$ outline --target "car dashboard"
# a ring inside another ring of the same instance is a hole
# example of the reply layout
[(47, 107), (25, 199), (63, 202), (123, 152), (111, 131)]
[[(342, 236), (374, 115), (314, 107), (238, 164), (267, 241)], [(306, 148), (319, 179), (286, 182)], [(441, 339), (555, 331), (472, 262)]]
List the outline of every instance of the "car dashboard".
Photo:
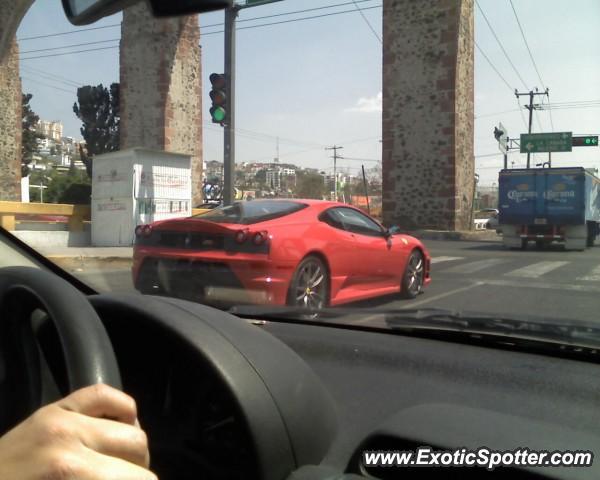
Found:
[(495, 450), (595, 450), (600, 443), (600, 366), (590, 362), (406, 336), (389, 331), (380, 332), (337, 325), (311, 325), (283, 322), (249, 322), (207, 307), (175, 299), (146, 297), (143, 308), (135, 295), (98, 295), (90, 298), (108, 330), (121, 368), (124, 389), (138, 400), (140, 422), (149, 434), (153, 467), (161, 479), (213, 478), (218, 479), (262, 479), (401, 478), (469, 478), (570, 479), (599, 478), (599, 467), (500, 467), (490, 471), (480, 467), (398, 467), (370, 468), (363, 465), (363, 450), (414, 450), (424, 445), (439, 449), (486, 447)]

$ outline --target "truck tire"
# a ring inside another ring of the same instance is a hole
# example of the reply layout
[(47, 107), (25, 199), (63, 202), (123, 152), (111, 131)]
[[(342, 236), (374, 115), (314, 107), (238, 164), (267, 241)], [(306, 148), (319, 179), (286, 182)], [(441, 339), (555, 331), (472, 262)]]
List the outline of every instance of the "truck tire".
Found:
[(589, 247), (593, 247), (597, 233), (597, 226), (595, 222), (588, 222), (587, 225), (587, 235), (586, 246)]

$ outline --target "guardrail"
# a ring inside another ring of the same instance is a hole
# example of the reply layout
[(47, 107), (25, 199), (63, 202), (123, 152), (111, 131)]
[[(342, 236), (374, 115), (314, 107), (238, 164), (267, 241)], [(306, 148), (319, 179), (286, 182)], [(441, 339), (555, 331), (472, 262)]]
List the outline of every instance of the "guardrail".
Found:
[(16, 215), (25, 215), (40, 216), (44, 215), (51, 216), (63, 216), (68, 218), (68, 230), (75, 232), (84, 230), (84, 221), (89, 221), (91, 217), (91, 210), (89, 205), (52, 204), (48, 203), (28, 203), (4, 201), (0, 201), (0, 226), (7, 230), (12, 231), (16, 230)]
[[(84, 222), (91, 220), (91, 209), (89, 205), (54, 204), (50, 203), (28, 203), (4, 201), (0, 201), (0, 226), (7, 230), (12, 231), (16, 230), (16, 215), (43, 216), (59, 216), (68, 218), (68, 230), (72, 232), (84, 231)], [(210, 211), (209, 209), (192, 208), (192, 215), (198, 215)], [(47, 220), (44, 222), (51, 222)]]

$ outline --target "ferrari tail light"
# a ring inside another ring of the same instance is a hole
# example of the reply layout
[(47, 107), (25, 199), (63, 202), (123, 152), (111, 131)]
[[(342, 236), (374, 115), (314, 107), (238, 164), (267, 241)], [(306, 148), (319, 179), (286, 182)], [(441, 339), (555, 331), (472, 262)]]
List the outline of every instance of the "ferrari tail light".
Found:
[(148, 237), (151, 235), (152, 231), (152, 226), (150, 225), (144, 225), (142, 228), (141, 232), (144, 237)]
[(240, 230), (235, 233), (235, 239), (236, 243), (241, 244), (245, 242), (247, 240), (248, 236), (248, 231), (246, 230)]
[(261, 245), (265, 243), (267, 241), (268, 237), (268, 232), (264, 231), (262, 231), (254, 234), (252, 242), (256, 245)]
[(142, 236), (143, 226), (144, 225), (137, 225), (135, 229), (135, 233), (136, 237), (138, 237)]

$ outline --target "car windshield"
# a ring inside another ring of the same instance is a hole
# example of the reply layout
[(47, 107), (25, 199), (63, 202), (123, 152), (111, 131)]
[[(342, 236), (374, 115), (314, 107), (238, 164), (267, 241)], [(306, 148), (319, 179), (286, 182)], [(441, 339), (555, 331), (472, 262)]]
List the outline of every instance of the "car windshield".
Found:
[[(600, 61), (593, 47), (600, 44), (600, 2), (544, 0), (413, 2), (371, 0), (237, 1), (233, 20), (222, 11), (157, 19), (143, 0), (91, 25), (76, 27), (67, 22), (60, 2), (31, 1), (0, 11), (0, 221), (3, 229), (97, 291), (175, 297), (266, 320), (324, 322), (398, 331), (398, 313), (407, 312), (438, 329), (454, 321), (511, 336), (505, 319), (527, 318), (569, 325), (596, 319), (600, 306), (600, 150), (598, 146)], [(1, 266), (37, 263), (1, 248)], [(554, 334), (572, 340), (572, 329), (553, 329)], [(443, 315), (414, 313), (442, 308)], [(544, 330), (524, 328), (528, 335)], [(488, 320), (482, 325), (473, 312)]]

